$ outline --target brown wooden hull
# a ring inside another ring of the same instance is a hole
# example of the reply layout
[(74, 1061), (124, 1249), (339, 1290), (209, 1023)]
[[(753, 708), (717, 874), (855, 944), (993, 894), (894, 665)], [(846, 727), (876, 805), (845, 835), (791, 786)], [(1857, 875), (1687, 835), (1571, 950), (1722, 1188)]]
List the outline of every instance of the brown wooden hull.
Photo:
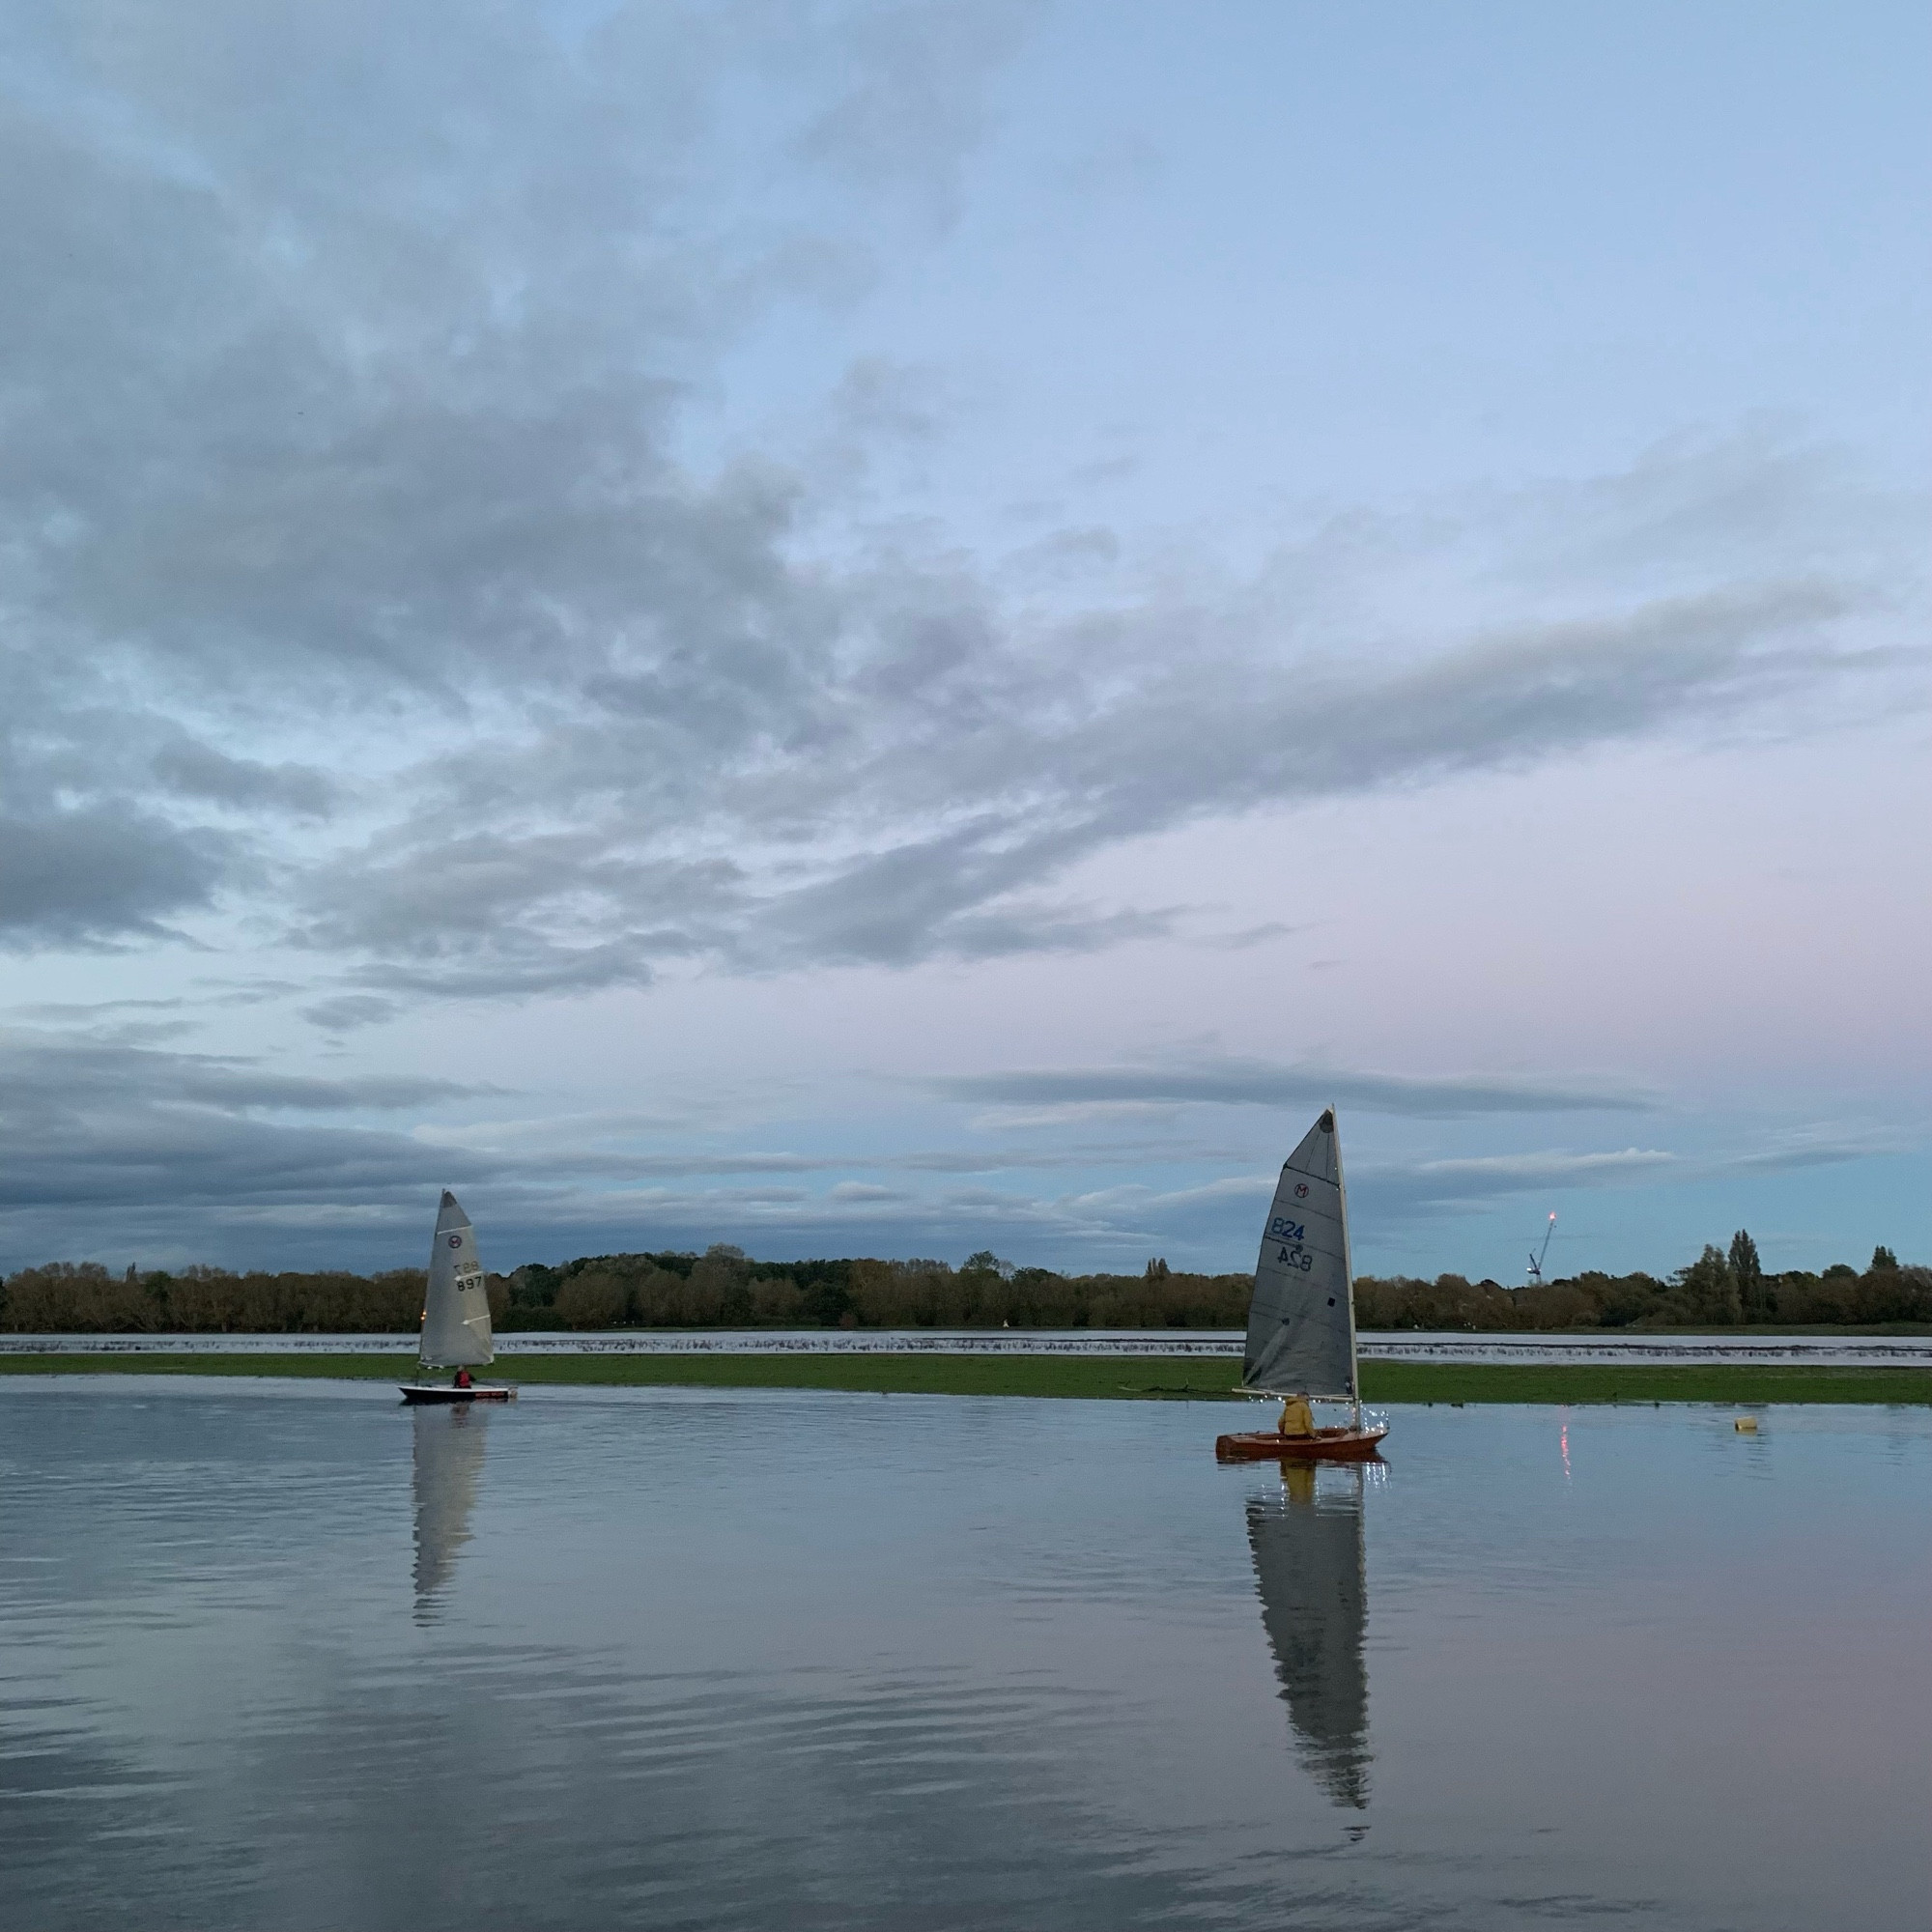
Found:
[(1321, 1429), (1306, 1436), (1288, 1436), (1269, 1431), (1218, 1436), (1215, 1447), (1218, 1462), (1320, 1460), (1360, 1462), (1375, 1459), (1379, 1442), (1389, 1433), (1384, 1425), (1357, 1430), (1346, 1427)]

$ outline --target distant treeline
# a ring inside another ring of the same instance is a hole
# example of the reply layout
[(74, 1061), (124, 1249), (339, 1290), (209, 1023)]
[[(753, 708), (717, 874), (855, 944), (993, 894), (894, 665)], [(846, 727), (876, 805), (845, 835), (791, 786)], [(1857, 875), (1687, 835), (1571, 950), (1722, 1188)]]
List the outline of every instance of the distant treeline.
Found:
[[(1065, 1275), (1041, 1268), (1013, 1268), (983, 1250), (957, 1268), (938, 1259), (758, 1262), (722, 1244), (699, 1255), (684, 1251), (586, 1257), (554, 1267), (534, 1264), (488, 1280), (493, 1318), (498, 1330), (622, 1327), (786, 1327), (1241, 1328), (1253, 1281), (1249, 1274), (1184, 1274), (1154, 1259), (1139, 1275)], [(1714, 1246), (1668, 1277), (1590, 1273), (1517, 1289), (1458, 1276), (1357, 1278), (1356, 1304), (1361, 1328), (1490, 1331), (1725, 1325), (1773, 1322), (1797, 1326), (1932, 1322), (1932, 1268), (1903, 1265), (1883, 1246), (1863, 1273), (1842, 1263), (1818, 1273), (1765, 1273), (1750, 1236), (1741, 1232), (1726, 1250)], [(207, 1266), (113, 1274), (98, 1264), (58, 1263), (14, 1273), (0, 1292), (0, 1328), (14, 1332), (413, 1332), (419, 1323), (426, 1276), (414, 1268), (379, 1274), (231, 1272)]]
[(1478, 1331), (1702, 1327), (1774, 1323), (1795, 1327), (1932, 1321), (1932, 1267), (1900, 1264), (1889, 1248), (1879, 1247), (1864, 1272), (1840, 1263), (1821, 1272), (1765, 1273), (1749, 1234), (1740, 1232), (1727, 1251), (1709, 1244), (1698, 1261), (1662, 1280), (1644, 1273), (1617, 1276), (1593, 1272), (1515, 1289), (1445, 1274), (1432, 1282), (1405, 1277), (1357, 1279), (1357, 1321), (1363, 1329), (1463, 1330)]

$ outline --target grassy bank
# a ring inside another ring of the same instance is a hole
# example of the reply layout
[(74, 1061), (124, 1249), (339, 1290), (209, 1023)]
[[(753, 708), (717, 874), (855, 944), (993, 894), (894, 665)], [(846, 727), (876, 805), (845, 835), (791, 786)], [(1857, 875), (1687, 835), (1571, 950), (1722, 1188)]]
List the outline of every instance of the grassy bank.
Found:
[[(1237, 1369), (1232, 1360), (1151, 1357), (874, 1355), (516, 1355), (501, 1356), (494, 1374), (523, 1385), (570, 1384), (818, 1389), (865, 1392), (1118, 1399), (1227, 1398)], [(1365, 1362), (1364, 1397), (1372, 1403), (1486, 1403), (1562, 1404), (1685, 1402), (1737, 1405), (1772, 1403), (1932, 1404), (1932, 1370), (1767, 1366), (1476, 1366)], [(396, 1380), (411, 1367), (406, 1357), (293, 1353), (238, 1355), (0, 1356), (0, 1373), (213, 1375)]]

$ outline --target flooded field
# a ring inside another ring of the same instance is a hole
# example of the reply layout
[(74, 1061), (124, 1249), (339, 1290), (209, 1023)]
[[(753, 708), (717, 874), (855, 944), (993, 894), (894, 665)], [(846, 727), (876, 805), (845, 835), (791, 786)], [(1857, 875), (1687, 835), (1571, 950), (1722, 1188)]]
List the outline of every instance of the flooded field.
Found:
[(1932, 1419), (1921, 1409), (1769, 1410), (1749, 1437), (1718, 1409), (1396, 1408), (1385, 1468), (1292, 1473), (1213, 1463), (1223, 1406), (734, 1391), (533, 1389), (508, 1410), (404, 1410), (382, 1386), (98, 1377), (0, 1384), (0, 1836), (13, 1921), (29, 1926), (1088, 1926), (1507, 1927), (1587, 1921), (1753, 1931), (1925, 1924), (1924, 1793), (1932, 1786), (1932, 1666), (1925, 1644)]

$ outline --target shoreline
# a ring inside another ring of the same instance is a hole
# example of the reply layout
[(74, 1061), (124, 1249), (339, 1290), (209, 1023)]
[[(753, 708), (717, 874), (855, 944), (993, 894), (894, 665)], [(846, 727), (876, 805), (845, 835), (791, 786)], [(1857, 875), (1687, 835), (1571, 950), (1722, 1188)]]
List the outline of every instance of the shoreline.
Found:
[[(884, 1354), (819, 1355), (630, 1354), (557, 1355), (503, 1352), (487, 1376), (521, 1385), (652, 1386), (836, 1390), (848, 1392), (1122, 1400), (1244, 1400), (1230, 1387), (1236, 1365), (1217, 1357)], [(1504, 1365), (1365, 1361), (1362, 1366), (1363, 1401), (1373, 1404), (1492, 1403), (1579, 1406), (1622, 1403), (1932, 1405), (1932, 1369), (1771, 1365), (1661, 1366), (1629, 1362), (1578, 1365)], [(159, 1375), (392, 1381), (407, 1379), (414, 1365), (401, 1356), (305, 1352), (282, 1354), (0, 1354), (0, 1376)]]

